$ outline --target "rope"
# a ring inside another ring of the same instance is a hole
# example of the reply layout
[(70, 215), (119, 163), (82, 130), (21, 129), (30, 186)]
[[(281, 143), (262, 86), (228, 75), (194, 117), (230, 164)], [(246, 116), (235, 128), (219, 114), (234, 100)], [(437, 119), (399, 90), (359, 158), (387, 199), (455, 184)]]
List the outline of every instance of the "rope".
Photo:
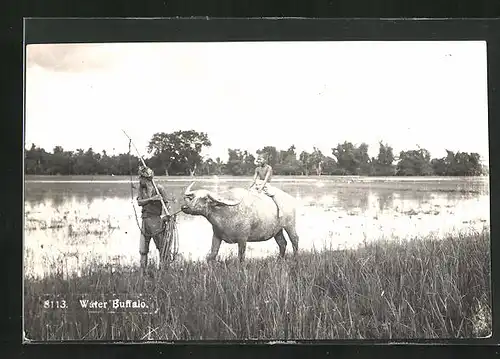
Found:
[(176, 222), (176, 215), (168, 215), (166, 220), (164, 223), (164, 232), (162, 241), (163, 243), (162, 249), (160, 255), (164, 262), (167, 266), (177, 258), (179, 252), (178, 233)]

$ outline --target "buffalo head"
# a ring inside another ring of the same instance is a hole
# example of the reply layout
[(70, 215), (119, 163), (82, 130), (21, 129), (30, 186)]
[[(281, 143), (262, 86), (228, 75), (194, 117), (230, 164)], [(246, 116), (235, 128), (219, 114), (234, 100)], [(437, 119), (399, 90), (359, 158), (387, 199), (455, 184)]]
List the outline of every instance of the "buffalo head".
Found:
[(182, 212), (193, 215), (201, 215), (206, 216), (212, 212), (213, 208), (223, 206), (236, 206), (241, 202), (239, 201), (225, 199), (219, 195), (203, 189), (193, 191), (191, 190), (195, 182), (192, 182), (185, 191), (184, 196), (184, 204), (181, 208)]

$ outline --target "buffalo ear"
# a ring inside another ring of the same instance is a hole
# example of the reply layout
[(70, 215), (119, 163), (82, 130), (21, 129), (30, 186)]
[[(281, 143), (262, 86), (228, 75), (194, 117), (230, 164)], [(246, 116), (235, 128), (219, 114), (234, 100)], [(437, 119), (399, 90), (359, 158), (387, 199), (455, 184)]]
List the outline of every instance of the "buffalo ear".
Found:
[(213, 193), (208, 193), (207, 198), (208, 198), (214, 203), (217, 205), (222, 206), (234, 206), (238, 205), (241, 201), (240, 201), (225, 199), (217, 195), (211, 194)]
[(205, 199), (208, 205), (212, 207), (220, 207), (224, 206), (224, 204), (218, 201), (210, 196), (207, 196)]
[(219, 202), (213, 200), (209, 198), (208, 200), (208, 204), (212, 207), (221, 207), (225, 206), (225, 205)]

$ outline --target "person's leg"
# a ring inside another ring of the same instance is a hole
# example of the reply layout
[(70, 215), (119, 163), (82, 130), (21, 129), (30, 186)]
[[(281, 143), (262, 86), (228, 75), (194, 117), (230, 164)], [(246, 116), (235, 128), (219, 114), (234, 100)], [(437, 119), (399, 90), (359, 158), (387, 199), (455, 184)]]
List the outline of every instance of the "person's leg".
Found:
[(149, 228), (152, 234), (152, 237), (159, 254), (160, 265), (163, 264), (164, 256), (162, 256), (163, 247), (164, 243), (164, 235), (165, 237), (163, 222), (160, 217), (154, 217), (156, 218), (151, 218), (149, 221)]
[(140, 257), (140, 263), (141, 273), (145, 273), (144, 272), (147, 267), (148, 261), (149, 246), (151, 238), (151, 237), (148, 231), (148, 224), (146, 220), (147, 219), (143, 219), (142, 227), (141, 229), (139, 249)]
[(161, 248), (162, 242), (163, 227), (163, 223), (160, 217), (156, 217), (152, 218), (148, 218), (148, 226), (154, 242), (156, 247), (160, 252)]
[(272, 188), (266, 184), (263, 188), (263, 192), (271, 198), (275, 204), (277, 208), (277, 214), (278, 218), (281, 217), (281, 212), (279, 204), (276, 199), (276, 197)]

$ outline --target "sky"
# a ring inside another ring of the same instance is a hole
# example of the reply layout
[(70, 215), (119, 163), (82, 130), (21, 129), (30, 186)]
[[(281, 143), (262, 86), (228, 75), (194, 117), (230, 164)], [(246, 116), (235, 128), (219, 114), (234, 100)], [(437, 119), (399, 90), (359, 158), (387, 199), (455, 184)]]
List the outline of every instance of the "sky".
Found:
[(128, 141), (121, 130), (128, 132), (143, 155), (147, 155), (146, 146), (154, 133), (193, 129), (207, 134), (213, 145), (203, 154), (226, 161), (228, 148), (246, 149), (253, 153), (267, 144), (285, 150), (294, 143), (298, 153), (318, 147), (327, 156), (339, 142), (368, 143), (370, 156), (377, 156), (379, 140), (393, 146), (395, 152), (420, 147), (428, 149), (433, 157), (444, 157), (447, 150), (479, 153), (485, 161), (488, 157), (488, 127), (486, 43), (481, 41), (429, 42), (279, 42), (60, 44), (28, 45), (26, 52), (26, 80), (25, 148), (33, 143), (50, 151), (59, 144), (66, 150), (89, 149), (115, 154), (128, 152)]

